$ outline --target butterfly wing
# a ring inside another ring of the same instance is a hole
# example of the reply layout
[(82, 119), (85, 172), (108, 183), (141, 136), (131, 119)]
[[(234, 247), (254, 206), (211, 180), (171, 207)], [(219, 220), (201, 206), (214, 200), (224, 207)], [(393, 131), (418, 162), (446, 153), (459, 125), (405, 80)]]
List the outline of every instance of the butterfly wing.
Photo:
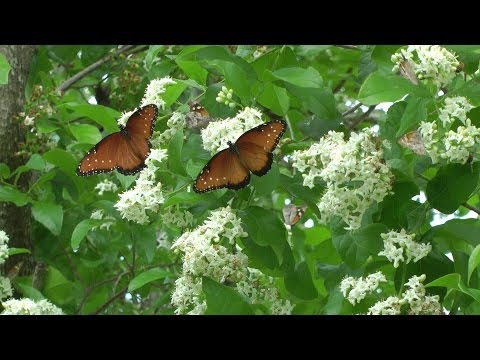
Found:
[(128, 148), (128, 144), (120, 132), (116, 132), (107, 136), (94, 146), (84, 157), (79, 164), (76, 171), (77, 175), (82, 176), (86, 176), (95, 174), (108, 172), (111, 171), (119, 166), (119, 158), (118, 154)]
[(97, 144), (87, 153), (78, 166), (76, 171), (77, 175), (82, 176), (108, 172), (116, 169), (121, 173), (125, 175), (131, 175), (136, 173), (145, 167), (144, 162), (150, 151), (151, 145), (149, 139), (153, 132), (154, 121), (157, 115), (157, 107), (154, 105), (147, 105), (134, 112), (130, 117), (125, 127), (122, 131), (108, 135)]
[(286, 128), (286, 122), (280, 120), (277, 120), (262, 124), (246, 132), (238, 138), (235, 144), (239, 150), (241, 159), (251, 172), (258, 176), (263, 176), (270, 170), (273, 160), (273, 151), (276, 147)]
[(403, 147), (407, 148), (411, 150), (415, 153), (419, 155), (426, 155), (427, 153), (426, 149), (424, 145), (423, 140), (420, 133), (416, 130), (414, 130), (403, 135), (398, 141), (399, 144)]
[(228, 148), (217, 153), (205, 166), (198, 176), (194, 184), (193, 189), (196, 193), (201, 193), (221, 188), (239, 189), (247, 185), (250, 180), (250, 172), (241, 163), (237, 155), (235, 154)]

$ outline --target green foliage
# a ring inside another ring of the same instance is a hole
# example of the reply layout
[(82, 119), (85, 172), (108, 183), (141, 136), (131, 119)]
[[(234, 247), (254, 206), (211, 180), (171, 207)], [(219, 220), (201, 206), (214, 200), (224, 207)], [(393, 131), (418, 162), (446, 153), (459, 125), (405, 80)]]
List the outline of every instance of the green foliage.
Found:
[[(416, 85), (393, 71), (392, 55), (402, 46), (393, 45), (345, 47), (337, 46), (171, 46), (163, 45), (141, 46), (111, 59), (59, 94), (56, 89), (72, 76), (118, 48), (114, 46), (39, 46), (33, 60), (25, 92), (28, 101), (18, 122), (32, 116), (34, 125), (21, 125), (27, 140), (18, 146), (18, 156), (25, 160), (16, 169), (0, 163), (0, 201), (32, 208), (32, 249), (9, 248), (9, 256), (31, 256), (47, 265), (41, 286), (34, 288), (31, 276), (15, 276), (11, 282), (20, 295), (36, 300), (47, 299), (69, 314), (173, 314), (176, 309), (171, 301), (177, 287), (175, 281), (182, 276), (184, 256), (170, 247), (181, 235), (200, 226), (214, 210), (230, 205), (247, 236), (235, 238), (235, 245), (220, 239), (214, 246), (223, 246), (233, 254), (241, 252), (247, 256), (249, 269), (263, 275), (254, 285), (268, 287), (281, 301), (293, 304), (293, 314), (342, 314), (365, 313), (376, 302), (390, 296), (400, 296), (410, 276), (425, 274), (427, 295), (438, 295), (442, 306), (453, 313), (480, 313), (480, 220), (463, 218), (470, 208), (477, 212), (480, 204), (478, 146), (466, 163), (433, 163), (428, 155), (419, 155), (399, 145), (401, 136), (417, 129), (422, 121), (439, 122), (439, 111), (448, 97), (466, 96), (474, 107), (468, 115), (477, 127), (480, 104), (480, 85), (477, 74), (480, 56), (479, 46), (448, 46), (465, 66), (441, 92), (424, 82)], [(345, 230), (345, 220), (334, 216), (327, 224), (318, 206), (328, 184), (316, 178), (313, 189), (304, 186), (302, 173), (293, 167), (290, 156), (297, 150), (306, 150), (330, 131), (343, 132), (347, 141), (353, 132), (375, 125), (378, 129), (378, 147), (393, 174), (390, 194), (367, 210), (357, 230)], [(138, 175), (124, 176), (116, 172), (79, 178), (75, 173), (78, 162), (90, 148), (108, 134), (119, 131), (117, 121), (122, 113), (138, 107), (149, 81), (168, 76), (177, 83), (166, 87), (154, 130), (165, 135), (160, 146), (169, 157), (157, 165), (155, 184), (160, 181), (164, 202), (156, 209), (145, 209), (148, 221), (142, 225), (125, 219), (115, 206), (121, 193), (133, 188)], [(202, 136), (188, 125), (182, 128), (172, 127), (168, 121), (175, 111), (187, 115), (189, 101), (199, 101), (213, 118), (231, 118), (247, 106), (261, 110), (265, 121), (283, 117), (289, 125), (274, 155), (272, 167), (264, 177), (252, 175), (250, 185), (240, 190), (223, 189), (200, 194), (192, 192), (192, 182), (212, 155), (203, 148)], [(251, 301), (229, 277), (221, 280), (210, 274), (197, 274), (202, 283), (198, 296), (208, 314), (272, 314), (274, 299)], [(381, 234), (402, 229), (415, 236), (415, 243), (429, 243), (433, 248), (426, 257), (396, 267), (379, 253), (385, 248)], [(369, 294), (359, 304), (351, 305), (340, 291), (340, 283), (346, 276), (365, 277), (379, 270), (387, 277), (380, 294)], [(281, 214), (287, 202), (306, 209), (296, 224), (286, 227)], [(234, 109), (215, 100), (223, 86), (233, 90)], [(0, 86), (8, 82), (10, 65), (0, 54)], [(100, 193), (97, 185), (107, 179), (119, 189)], [(189, 222), (179, 221), (185, 211), (192, 216)], [(387, 112), (377, 104), (392, 102)], [(19, 186), (21, 178), (30, 181), (27, 188)], [(366, 106), (376, 105), (375, 111), (366, 113)], [(417, 197), (425, 195), (427, 202), (420, 203)]]

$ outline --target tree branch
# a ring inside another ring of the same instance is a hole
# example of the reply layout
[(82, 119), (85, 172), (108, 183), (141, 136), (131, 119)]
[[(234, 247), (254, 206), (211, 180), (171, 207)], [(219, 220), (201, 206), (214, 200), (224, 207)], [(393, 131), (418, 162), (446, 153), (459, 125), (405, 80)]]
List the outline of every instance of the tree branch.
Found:
[[(345, 84), (347, 79), (345, 78), (343, 79), (342, 79), (336, 87), (332, 90), (333, 94), (334, 94), (341, 90), (344, 85)], [(349, 75), (352, 73), (353, 68), (351, 66), (349, 69), (348, 67), (346, 74)]]
[(336, 47), (343, 48), (351, 50), (355, 50), (360, 51), (360, 49), (355, 45), (333, 45)]
[(92, 314), (97, 315), (109, 306), (109, 305), (122, 296), (127, 292), (128, 288), (129, 287), (126, 287), (113, 296), (97, 309), (97, 310)]
[(343, 113), (342, 112), (342, 117), (344, 117), (349, 114), (354, 112), (355, 111), (364, 104), (361, 103), (359, 103), (357, 104), (351, 108), (347, 110)]
[(62, 94), (73, 84), (92, 72), (105, 63), (111, 60), (115, 57), (133, 48), (136, 45), (125, 45), (112, 54), (109, 54), (92, 64), (88, 66), (64, 82), (56, 89)]
[(356, 126), (360, 124), (365, 118), (367, 118), (370, 113), (374, 110), (376, 106), (375, 105), (371, 105), (366, 112), (362, 114), (357, 117), (353, 118), (347, 128), (349, 132), (350, 131), (353, 130)]

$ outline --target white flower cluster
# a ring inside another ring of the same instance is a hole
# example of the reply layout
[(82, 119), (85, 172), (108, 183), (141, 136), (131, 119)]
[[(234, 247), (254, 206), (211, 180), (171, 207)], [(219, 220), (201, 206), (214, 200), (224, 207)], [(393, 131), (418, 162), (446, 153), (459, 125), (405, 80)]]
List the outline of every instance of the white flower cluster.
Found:
[(96, 185), (95, 190), (98, 190), (98, 194), (101, 196), (102, 196), (104, 192), (116, 192), (118, 189), (117, 185), (113, 182), (109, 180), (106, 179)]
[(415, 234), (407, 234), (404, 228), (400, 232), (392, 231), (386, 233), (382, 233), (381, 235), (384, 245), (384, 250), (378, 253), (379, 256), (386, 256), (389, 261), (394, 263), (393, 265), (396, 269), (401, 261), (408, 263), (412, 260), (416, 262), (428, 255), (432, 248), (431, 243), (418, 243), (414, 241)]
[[(110, 227), (115, 221), (116, 220), (114, 217), (107, 215), (109, 216), (104, 217), (104, 211), (101, 209), (100, 209), (93, 211), (90, 217), (91, 219), (104, 220), (104, 221), (100, 226), (100, 230), (105, 229), (108, 231)], [(95, 227), (92, 227), (92, 230), (96, 230), (97, 226), (93, 226)]]
[(174, 80), (167, 76), (160, 79), (151, 80), (146, 89), (145, 94), (141, 102), (142, 107), (149, 104), (155, 104), (159, 108), (164, 109), (165, 103), (161, 96), (165, 91), (167, 85), (173, 84), (177, 83)]
[[(439, 111), (439, 122), (429, 122), (425, 121), (421, 122), (418, 130), (421, 135), (427, 153), (431, 158), (433, 163), (436, 163), (443, 159), (450, 163), (459, 163), (464, 164), (469, 158), (471, 152), (475, 152), (475, 148), (480, 141), (480, 128), (473, 126), (467, 114), (473, 107), (465, 97), (454, 97), (452, 98), (446, 98), (444, 106)], [(457, 127), (456, 130), (451, 130), (452, 125), (457, 120), (463, 124)]]
[(152, 146), (157, 147), (167, 144), (176, 132), (178, 130), (184, 129), (186, 124), (186, 115), (175, 111), (167, 121), (167, 129), (161, 133), (159, 132), (155, 132), (152, 138)]
[(191, 314), (190, 308), (198, 309), (193, 313), (201, 313), (197, 310), (204, 307), (201, 297), (201, 276), (208, 276), (219, 282), (237, 282), (246, 278), (248, 258), (239, 249), (234, 253), (221, 244), (221, 240), (228, 240), (228, 244), (235, 246), (235, 238), (248, 236), (241, 227), (241, 220), (235, 214), (229, 206), (213, 211), (204, 223), (192, 231), (184, 232), (171, 247), (184, 253), (182, 278), (177, 279), (171, 302), (177, 308), (175, 312), (179, 314), (186, 313)]
[(4, 310), (0, 315), (63, 315), (63, 311), (59, 308), (52, 304), (47, 300), (41, 300), (36, 302), (28, 298), (24, 298), (19, 300), (15, 299), (11, 299), (2, 303)]
[(35, 117), (29, 116), (27, 115), (24, 120), (23, 122), (25, 126), (32, 126), (34, 125), (34, 121)]
[(10, 297), (13, 296), (11, 284), (9, 279), (5, 277), (0, 276), (0, 301), (2, 300)]
[(193, 214), (186, 210), (182, 211), (175, 206), (169, 206), (165, 210), (161, 216), (164, 224), (169, 225), (173, 225), (179, 228), (183, 229), (192, 227), (194, 223), (194, 218)]
[(408, 289), (403, 293), (401, 298), (392, 295), (385, 300), (378, 302), (369, 308), (368, 315), (397, 315), (401, 313), (401, 306), (405, 304), (409, 305), (408, 314), (415, 315), (439, 315), (443, 314), (442, 306), (439, 302), (439, 295), (431, 296), (427, 296), (423, 283), (426, 278), (425, 273), (420, 276), (412, 276), (405, 285)]
[(353, 277), (346, 277), (341, 281), (340, 285), (340, 289), (344, 297), (353, 305), (360, 302), (361, 300), (365, 298), (368, 293), (371, 293), (378, 288), (380, 282), (387, 282), (385, 276), (381, 272), (377, 272), (367, 276), (364, 280), (362, 277), (357, 279)]
[(425, 288), (422, 282), (426, 279), (426, 275), (422, 274), (421, 276), (415, 276), (411, 277), (405, 285), (408, 289), (402, 294), (404, 300), (410, 305), (409, 314), (416, 315), (425, 314), (438, 315), (443, 314), (442, 307), (439, 302), (439, 295), (431, 296), (427, 296)]
[(118, 125), (124, 127), (126, 124), (131, 115), (135, 112), (136, 109), (129, 111), (123, 111), (120, 117), (117, 121)]
[(417, 78), (421, 81), (427, 81), (432, 83), (438, 88), (449, 84), (456, 75), (456, 71), (459, 65), (456, 55), (450, 52), (446, 49), (437, 45), (410, 45), (405, 49), (401, 49), (399, 53), (392, 54), (391, 61), (395, 63), (392, 72), (398, 72), (403, 61), (409, 62)]
[(248, 278), (240, 281), (236, 284), (236, 288), (239, 293), (249, 299), (252, 304), (266, 304), (270, 309), (272, 315), (290, 315), (294, 307), (289, 300), (284, 300), (279, 297), (279, 291), (273, 284), (274, 279), (271, 277), (264, 274), (259, 270), (252, 268), (248, 268)]
[(303, 185), (313, 189), (316, 176), (326, 181), (326, 190), (318, 205), (322, 217), (321, 222), (326, 224), (333, 215), (340, 216), (348, 225), (346, 229), (351, 230), (359, 228), (364, 213), (375, 201), (380, 202), (391, 191), (391, 183), (393, 176), (390, 170), (383, 161), (383, 150), (378, 148), (373, 135), (370, 130), (366, 129), (359, 133), (352, 133), (348, 141), (344, 141), (344, 133), (331, 131), (317, 143), (312, 145), (309, 149), (292, 153), (292, 165), (301, 172), (304, 179)]
[(229, 118), (218, 121), (211, 121), (206, 128), (201, 130), (201, 135), (204, 149), (211, 152), (213, 154), (228, 147), (227, 141), (234, 142), (245, 132), (263, 123), (261, 112), (254, 108), (247, 107), (239, 112), (237, 114), (234, 118)]
[(160, 162), (168, 156), (166, 150), (160, 149), (153, 149), (145, 162), (146, 166), (140, 173), (133, 188), (124, 192), (119, 195), (119, 200), (114, 206), (121, 214), (122, 217), (140, 224), (144, 224), (148, 222), (148, 217), (145, 210), (158, 211), (159, 205), (165, 201), (161, 190), (162, 186), (161, 182), (156, 182), (155, 175), (155, 171), (158, 167), (152, 162), (155, 160)]
[(0, 230), (0, 265), (1, 265), (5, 262), (9, 255), (8, 252), (8, 247), (7, 242), (8, 244), (9, 239), (8, 235), (2, 230)]

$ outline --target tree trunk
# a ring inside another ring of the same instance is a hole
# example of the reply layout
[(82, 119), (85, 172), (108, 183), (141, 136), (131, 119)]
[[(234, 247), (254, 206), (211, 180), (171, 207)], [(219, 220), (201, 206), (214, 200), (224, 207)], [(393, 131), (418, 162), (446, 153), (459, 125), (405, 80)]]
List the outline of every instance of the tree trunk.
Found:
[[(5, 56), (11, 67), (7, 85), (0, 85), (0, 162), (8, 165), (11, 171), (23, 164), (29, 159), (15, 155), (18, 150), (18, 144), (24, 141), (24, 134), (15, 120), (15, 116), (23, 110), (25, 99), (25, 90), (31, 61), (35, 50), (35, 46), (19, 45), (13, 45), (5, 46), (1, 45), (0, 52)], [(5, 231), (10, 238), (9, 247), (20, 247), (32, 250), (31, 231), (31, 209), (29, 205), (18, 207), (11, 203), (0, 202), (0, 229)], [(17, 265), (21, 265), (20, 274), (25, 275), (33, 273), (35, 264), (32, 255), (22, 254), (9, 258), (4, 266), (4, 273), (7, 273)], [(28, 190), (28, 176), (22, 176), (19, 180), (18, 185), (20, 190), (24, 191)]]

